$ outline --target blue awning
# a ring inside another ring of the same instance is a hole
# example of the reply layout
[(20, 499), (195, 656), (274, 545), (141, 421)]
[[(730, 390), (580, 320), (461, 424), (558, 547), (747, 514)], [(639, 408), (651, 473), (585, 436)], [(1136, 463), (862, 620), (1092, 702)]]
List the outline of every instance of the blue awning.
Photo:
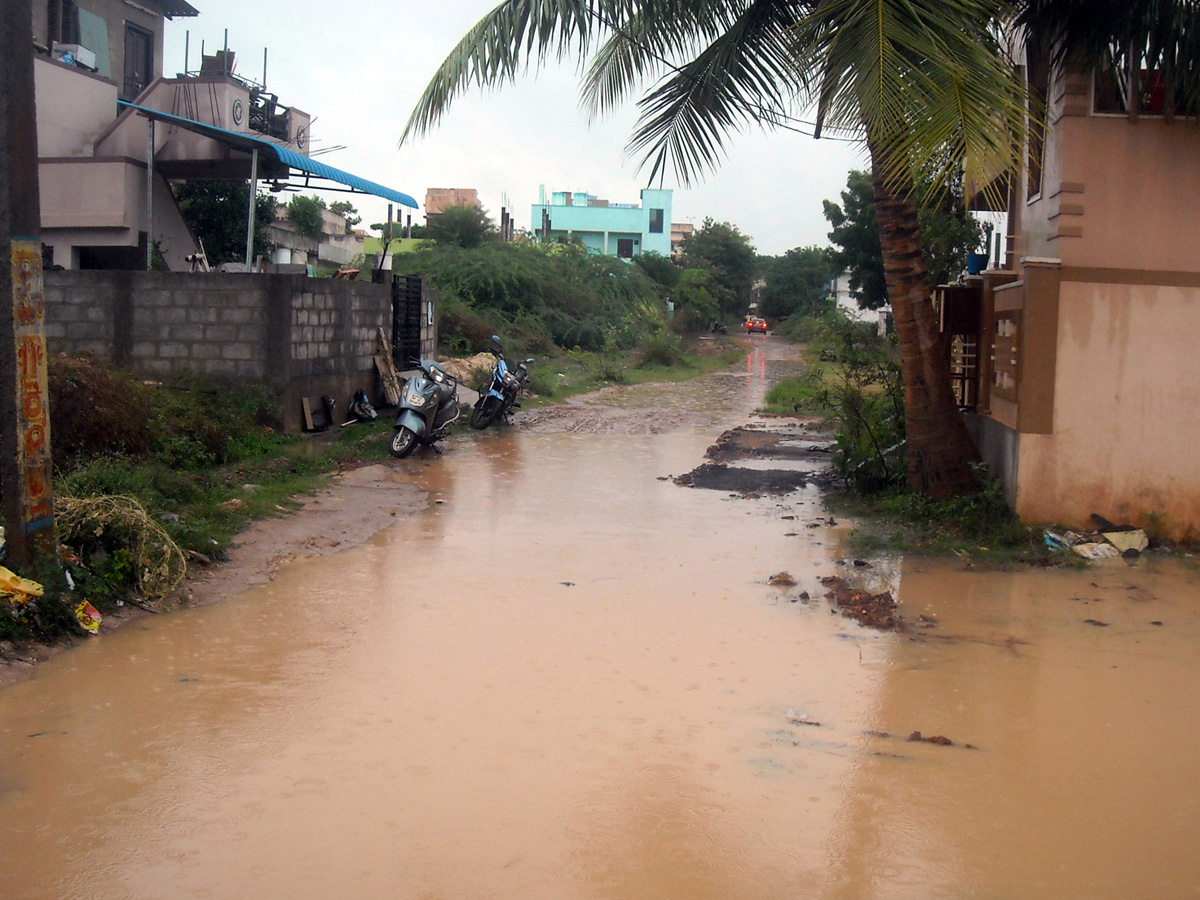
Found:
[(172, 114), (118, 100), (119, 106), (151, 119), (168, 123), (205, 136), (245, 152), (256, 150), (269, 153), (283, 166), (304, 174), (307, 180), (313, 178), (335, 182), (348, 187), (350, 191), (374, 195), (413, 209), (419, 209), (419, 203), (410, 195), (325, 164), (272, 141), (189, 119)]

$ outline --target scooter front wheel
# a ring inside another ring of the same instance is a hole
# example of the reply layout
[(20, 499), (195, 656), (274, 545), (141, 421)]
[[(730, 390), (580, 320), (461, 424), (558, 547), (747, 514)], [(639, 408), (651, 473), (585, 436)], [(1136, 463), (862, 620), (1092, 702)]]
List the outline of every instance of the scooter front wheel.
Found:
[(501, 401), (494, 396), (486, 395), (480, 398), (472, 412), (471, 419), (472, 428), (479, 430), (486, 429), (499, 415), (501, 408)]
[(406, 426), (398, 426), (395, 430), (389, 444), (389, 451), (392, 457), (402, 459), (408, 457), (416, 447), (416, 434)]

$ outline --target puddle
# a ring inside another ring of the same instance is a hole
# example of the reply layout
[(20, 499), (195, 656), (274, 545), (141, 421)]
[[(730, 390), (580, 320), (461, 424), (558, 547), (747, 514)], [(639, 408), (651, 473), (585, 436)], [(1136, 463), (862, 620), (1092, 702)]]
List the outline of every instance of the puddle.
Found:
[[(226, 602), (145, 619), (51, 659), (31, 680), (0, 691), (0, 896), (28, 899), (206, 896), (225, 898), (520, 898), (524, 900), (928, 897), (1107, 898), (1192, 896), (1200, 885), (1200, 791), (1193, 773), (1200, 742), (1200, 609), (1195, 568), (1161, 560), (1072, 571), (967, 572), (952, 564), (882, 557), (856, 568), (826, 520), (814, 488), (753, 500), (676, 486), (666, 476), (696, 469), (720, 433), (747, 420), (743, 393), (705, 424), (680, 424), (655, 434), (495, 428), (417, 462), (429, 506), (351, 550), (283, 566), (274, 580)], [(894, 595), (906, 620), (934, 626), (897, 633), (864, 628), (832, 611), (820, 579), (833, 575)], [(768, 584), (783, 569), (795, 584)]]

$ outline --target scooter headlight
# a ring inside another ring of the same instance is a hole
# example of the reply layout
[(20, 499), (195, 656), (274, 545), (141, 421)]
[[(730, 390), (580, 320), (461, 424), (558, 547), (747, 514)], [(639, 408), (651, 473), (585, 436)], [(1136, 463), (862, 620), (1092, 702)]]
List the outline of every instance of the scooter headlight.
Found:
[(404, 401), (407, 405), (414, 407), (422, 407), (426, 402), (426, 397), (421, 394), (414, 386), (410, 385), (406, 389)]

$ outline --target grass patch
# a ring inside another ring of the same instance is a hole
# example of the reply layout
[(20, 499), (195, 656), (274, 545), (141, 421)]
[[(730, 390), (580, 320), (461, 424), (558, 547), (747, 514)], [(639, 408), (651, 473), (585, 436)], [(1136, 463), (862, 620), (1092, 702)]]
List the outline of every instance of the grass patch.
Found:
[(849, 549), (859, 556), (882, 551), (913, 553), (936, 556), (955, 556), (997, 566), (1019, 564), (1083, 564), (1079, 557), (1050, 550), (1042, 541), (1042, 529), (1022, 524), (1006, 503), (1002, 486), (991, 480), (983, 490), (967, 496), (937, 501), (898, 486), (866, 496), (848, 490), (832, 492), (825, 497), (826, 506), (837, 515), (858, 521), (848, 536)]

